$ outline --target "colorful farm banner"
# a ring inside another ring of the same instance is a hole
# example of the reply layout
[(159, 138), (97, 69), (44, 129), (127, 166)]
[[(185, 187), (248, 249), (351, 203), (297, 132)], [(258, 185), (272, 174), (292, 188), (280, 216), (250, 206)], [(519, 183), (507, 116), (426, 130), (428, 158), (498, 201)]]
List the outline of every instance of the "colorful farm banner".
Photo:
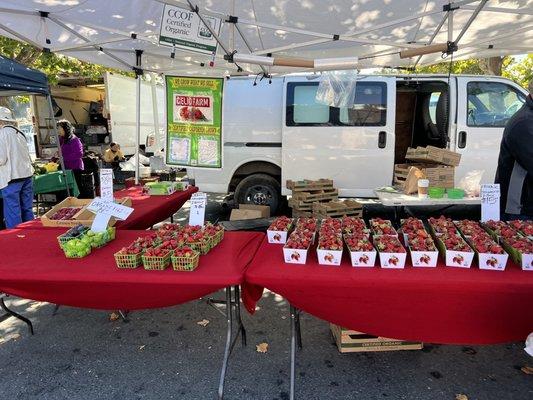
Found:
[(209, 78), (166, 76), (167, 143), (166, 150), (166, 163), (170, 165), (194, 167), (215, 168), (222, 168), (222, 98), (224, 78)]

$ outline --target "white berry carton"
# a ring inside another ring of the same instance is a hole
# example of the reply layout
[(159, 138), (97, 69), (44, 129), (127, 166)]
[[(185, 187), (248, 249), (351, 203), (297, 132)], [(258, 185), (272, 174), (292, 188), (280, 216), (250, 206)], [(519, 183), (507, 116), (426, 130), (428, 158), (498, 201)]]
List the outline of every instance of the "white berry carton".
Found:
[(395, 253), (379, 252), (379, 256), (381, 268), (396, 269), (404, 269), (405, 265), (407, 254), (406, 252), (400, 253)]
[(432, 251), (414, 251), (409, 249), (411, 257), (412, 265), (414, 267), (436, 267), (437, 265), (439, 253), (438, 250)]
[(445, 264), (447, 267), (451, 267), (470, 268), (474, 257), (474, 252), (457, 251), (453, 250), (449, 250), (445, 249)]
[(288, 231), (283, 231), (267, 230), (267, 234), (268, 242), (274, 244), (285, 244), (287, 240), (288, 235)]
[(331, 250), (317, 249), (317, 255), (318, 261), (320, 265), (327, 265), (340, 266), (342, 258), (343, 250)]
[(478, 253), (478, 264), (480, 269), (485, 270), (490, 270), (503, 271), (505, 270), (508, 258), (508, 253), (500, 254), (482, 253)]
[(353, 267), (374, 267), (377, 255), (377, 253), (374, 249), (374, 251), (350, 251), (351, 263)]
[(284, 247), (283, 249), (284, 259), (285, 263), (296, 264), (306, 264), (307, 255), (308, 253), (308, 249), (292, 249)]
[(519, 265), (521, 265), (522, 270), (529, 271), (533, 271), (533, 254), (529, 253), (523, 253), (525, 254), (520, 254), (519, 261)]

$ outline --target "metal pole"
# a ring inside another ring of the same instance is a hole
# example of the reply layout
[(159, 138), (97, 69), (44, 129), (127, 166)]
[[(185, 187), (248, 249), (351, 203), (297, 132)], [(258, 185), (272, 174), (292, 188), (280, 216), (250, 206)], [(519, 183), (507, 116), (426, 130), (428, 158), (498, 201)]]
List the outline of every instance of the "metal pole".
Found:
[(218, 399), (221, 400), (223, 399), (224, 389), (224, 384), (228, 361), (231, 350), (232, 334), (232, 307), (231, 290), (231, 286), (227, 286), (225, 290), (226, 290), (226, 307), (227, 327), (227, 331), (226, 342), (223, 361), (218, 391)]
[(138, 185), (140, 176), (140, 115), (141, 93), (141, 82), (142, 70), (140, 70), (141, 66), (141, 60), (142, 50), (136, 50), (136, 71), (135, 69), (136, 77), (136, 142), (135, 165), (135, 184)]
[(157, 93), (156, 78), (156, 74), (152, 73), (151, 76), (151, 93), (152, 97), (153, 115), (154, 122), (155, 138), (155, 147), (158, 153), (154, 152), (154, 155), (159, 155), (161, 148), (160, 137), (159, 116), (158, 112)]
[(296, 349), (296, 310), (294, 306), (290, 305), (290, 315), (291, 331), (290, 346), (291, 344), (290, 353), (290, 400), (295, 400), (295, 371)]
[(48, 107), (49, 107), (52, 124), (52, 128), (55, 140), (57, 145), (60, 164), (65, 183), (67, 194), (70, 198), (70, 191), (65, 170), (64, 160), (62, 154), (60, 142), (57, 127), (57, 123), (54, 115), (52, 102), (50, 93), (47, 95)]

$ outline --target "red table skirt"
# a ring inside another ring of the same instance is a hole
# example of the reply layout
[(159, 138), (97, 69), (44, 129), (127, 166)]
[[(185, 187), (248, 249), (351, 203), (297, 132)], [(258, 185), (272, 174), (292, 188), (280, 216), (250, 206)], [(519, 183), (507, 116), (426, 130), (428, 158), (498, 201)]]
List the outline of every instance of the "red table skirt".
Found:
[[(191, 198), (192, 194), (198, 191), (198, 188), (192, 187), (184, 191), (176, 192), (174, 194), (166, 196), (153, 196), (142, 194), (142, 187), (137, 186), (119, 191), (114, 193), (114, 197), (118, 199), (129, 196), (132, 200), (132, 206), (134, 210), (130, 216), (124, 221), (118, 221), (115, 226), (119, 229), (141, 230), (148, 229), (154, 225), (169, 218), (181, 208), (185, 202)], [(33, 229), (40, 228), (48, 228), (43, 226), (39, 218), (18, 225), (17, 228)]]
[(66, 229), (51, 229), (13, 229), (0, 232), (0, 291), (25, 298), (78, 307), (107, 310), (129, 310), (155, 308), (175, 305), (199, 298), (231, 285), (241, 285), (245, 268), (251, 261), (264, 235), (260, 233), (248, 232), (227, 232), (223, 241), (206, 255), (200, 257), (200, 263), (196, 270), (189, 272), (176, 272), (171, 267), (163, 271), (148, 271), (140, 267), (136, 269), (120, 269), (116, 267), (113, 254), (140, 236), (147, 235), (148, 231), (117, 231), (117, 239), (100, 249), (96, 249), (87, 257), (80, 259), (66, 259), (58, 245), (56, 237)]
[(308, 256), (308, 265), (284, 264), (281, 245), (269, 244), (264, 240), (253, 261), (246, 270), (243, 291), (243, 300), (247, 309), (253, 313), (264, 287), (283, 296), (294, 306), (317, 317), (348, 328), (375, 335), (400, 339), (447, 344), (489, 344), (524, 340), (533, 330), (533, 272), (523, 271), (510, 261), (505, 271), (483, 271), (474, 266), (470, 269), (452, 268), (440, 265), (436, 268), (415, 268), (408, 266), (403, 270), (387, 270), (379, 268), (354, 268), (350, 266), (349, 255), (345, 253), (341, 267), (318, 265), (313, 249)]

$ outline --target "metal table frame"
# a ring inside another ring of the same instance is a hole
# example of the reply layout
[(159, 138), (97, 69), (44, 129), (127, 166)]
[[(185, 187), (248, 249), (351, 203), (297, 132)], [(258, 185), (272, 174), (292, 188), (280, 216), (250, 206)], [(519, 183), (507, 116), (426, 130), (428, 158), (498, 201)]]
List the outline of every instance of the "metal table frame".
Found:
[(5, 303), (5, 298), (9, 296), (9, 295), (1, 293), (0, 294), (0, 307), (5, 313), (4, 315), (0, 316), (0, 323), (6, 320), (11, 317), (17, 318), (18, 319), (26, 323), (30, 331), (31, 335), (33, 335), (34, 331), (32, 323), (29, 319), (11, 310)]
[(300, 322), (300, 311), (290, 303), (290, 324), (291, 328), (290, 345), (290, 395), (289, 400), (294, 400), (295, 399), (296, 359), (296, 344), (301, 351), (302, 348), (302, 342)]

